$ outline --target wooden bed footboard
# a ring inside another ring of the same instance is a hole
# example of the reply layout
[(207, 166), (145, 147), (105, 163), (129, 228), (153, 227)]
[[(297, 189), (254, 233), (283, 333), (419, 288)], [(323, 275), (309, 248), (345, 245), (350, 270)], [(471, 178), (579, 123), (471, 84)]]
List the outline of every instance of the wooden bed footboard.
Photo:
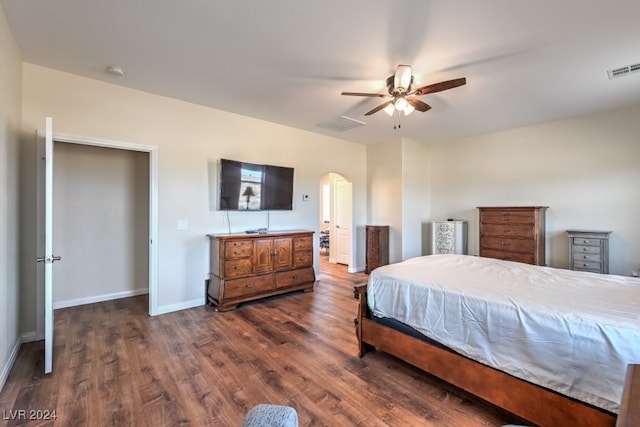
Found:
[(415, 338), (371, 320), (371, 314), (367, 304), (366, 283), (355, 285), (354, 295), (359, 301), (357, 317), (354, 322), (356, 327), (360, 357), (374, 349), (390, 354), (439, 378), (503, 409), (540, 426), (620, 427), (637, 426), (640, 413), (640, 365), (630, 365), (625, 394), (621, 406), (618, 424), (616, 424), (616, 415), (520, 379), (472, 360), (466, 357)]

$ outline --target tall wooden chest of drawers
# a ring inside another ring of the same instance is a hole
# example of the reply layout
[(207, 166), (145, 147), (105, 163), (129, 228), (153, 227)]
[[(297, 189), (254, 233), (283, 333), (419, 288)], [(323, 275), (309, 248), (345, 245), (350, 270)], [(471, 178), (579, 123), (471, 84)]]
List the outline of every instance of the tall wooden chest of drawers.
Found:
[(387, 265), (389, 262), (389, 226), (384, 226), (368, 225), (365, 227), (366, 233), (366, 246), (365, 273), (368, 274), (376, 268), (380, 266)]
[(313, 231), (283, 231), (260, 234), (239, 234), (209, 235), (210, 241), (210, 275), (207, 290), (207, 302), (219, 311), (224, 311), (236, 308), (241, 303), (293, 291), (301, 290), (308, 292), (313, 290), (315, 282), (315, 275), (313, 267)]
[(536, 265), (545, 265), (545, 217), (546, 207), (540, 206), (531, 206), (527, 207), (479, 207), (479, 242), (480, 256), (520, 262)]
[(569, 249), (570, 253), (570, 269), (580, 271), (585, 271), (605, 274), (609, 274), (609, 236), (612, 231), (597, 231), (567, 230), (570, 241)]

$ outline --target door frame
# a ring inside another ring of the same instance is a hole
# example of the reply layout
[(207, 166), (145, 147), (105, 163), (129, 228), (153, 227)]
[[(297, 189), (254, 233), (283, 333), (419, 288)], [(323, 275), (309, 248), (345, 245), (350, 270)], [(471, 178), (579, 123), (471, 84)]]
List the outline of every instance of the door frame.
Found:
[[(138, 144), (126, 142), (91, 138), (62, 134), (53, 133), (53, 142), (61, 142), (107, 148), (111, 148), (148, 153), (149, 157), (149, 285), (149, 315), (154, 316), (158, 314), (158, 195), (158, 150), (157, 146)], [(44, 338), (44, 289), (37, 287), (37, 320), (36, 335), (40, 338)], [(39, 135), (45, 135), (43, 131), (38, 131)], [(39, 193), (45, 189), (38, 188)]]
[(323, 206), (324, 202), (322, 185), (325, 184), (329, 186), (329, 211), (330, 222), (329, 226), (331, 239), (329, 249), (328, 262), (336, 264), (336, 253), (335, 255), (336, 246), (335, 241), (337, 237), (336, 226), (336, 181), (341, 180), (345, 181), (350, 187), (349, 208), (351, 212), (349, 216), (350, 227), (349, 238), (350, 247), (349, 250), (349, 261), (347, 264), (347, 272), (352, 273), (364, 270), (357, 268), (356, 255), (358, 251), (356, 243), (356, 234), (353, 205), (353, 181), (346, 175), (339, 172), (328, 171), (322, 176), (319, 183), (319, 208), (318, 226), (321, 230), (324, 226), (321, 222)]

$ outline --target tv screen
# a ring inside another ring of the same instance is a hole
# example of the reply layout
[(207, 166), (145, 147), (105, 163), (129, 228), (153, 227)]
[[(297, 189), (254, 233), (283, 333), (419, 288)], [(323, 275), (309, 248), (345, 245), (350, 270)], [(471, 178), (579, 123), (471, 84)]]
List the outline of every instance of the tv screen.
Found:
[(292, 210), (293, 194), (293, 180), (294, 168), (250, 163), (226, 159), (220, 159), (220, 187), (219, 210), (246, 210), (250, 211), (267, 210)]

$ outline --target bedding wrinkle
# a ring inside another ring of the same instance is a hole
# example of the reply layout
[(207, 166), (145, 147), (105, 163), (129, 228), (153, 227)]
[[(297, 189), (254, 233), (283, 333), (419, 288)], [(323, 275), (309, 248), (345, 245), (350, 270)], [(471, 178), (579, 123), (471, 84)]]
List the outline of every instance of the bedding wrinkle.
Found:
[(374, 315), (393, 318), (465, 356), (523, 379), (613, 412), (618, 410), (627, 363), (640, 363), (640, 280), (616, 276), (579, 272), (471, 256), (442, 254), (415, 258), (377, 268), (370, 274), (367, 301)]

